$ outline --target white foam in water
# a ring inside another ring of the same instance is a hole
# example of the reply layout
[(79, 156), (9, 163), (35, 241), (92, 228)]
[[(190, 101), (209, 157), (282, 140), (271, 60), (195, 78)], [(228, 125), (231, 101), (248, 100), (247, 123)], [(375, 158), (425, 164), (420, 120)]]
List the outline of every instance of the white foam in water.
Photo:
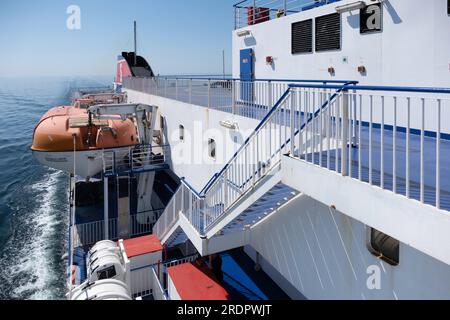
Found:
[(28, 224), (32, 225), (34, 233), (21, 245), (17, 245), (17, 259), (15, 265), (10, 267), (10, 272), (18, 274), (19, 273), (32, 275), (32, 279), (26, 283), (21, 284), (13, 289), (13, 296), (23, 296), (28, 291), (34, 293), (26, 299), (37, 299), (35, 300), (62, 298), (56, 297), (51, 284), (56, 282), (58, 278), (58, 274), (52, 270), (51, 250), (54, 245), (55, 227), (58, 223), (57, 218), (57, 212), (67, 209), (60, 206), (61, 200), (57, 196), (57, 185), (60, 179), (64, 174), (60, 172), (53, 172), (43, 177), (41, 181), (30, 186), (31, 193), (38, 194), (37, 202), (39, 206), (35, 212), (26, 213), (22, 213)]
[[(1, 169), (0, 176), (0, 227), (2, 231), (0, 254), (0, 299), (64, 299), (66, 288), (66, 268), (60, 258), (64, 254), (67, 237), (68, 210), (67, 191), (67, 174), (39, 166), (32, 158), (29, 146), (32, 130), (42, 115), (52, 106), (70, 104), (72, 89), (80, 87), (95, 87), (108, 85), (109, 79), (56, 78), (52, 79), (17, 79), (0, 80), (0, 109), (4, 109), (7, 122), (0, 129), (0, 139), (4, 142), (0, 148), (0, 154), (5, 155), (0, 164)], [(17, 122), (17, 113), (22, 114), (21, 121)]]

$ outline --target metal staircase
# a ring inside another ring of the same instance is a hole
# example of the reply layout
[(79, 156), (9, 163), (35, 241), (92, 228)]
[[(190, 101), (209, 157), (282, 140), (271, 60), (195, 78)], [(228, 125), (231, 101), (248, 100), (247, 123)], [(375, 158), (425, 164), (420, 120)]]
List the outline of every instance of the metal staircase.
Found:
[[(215, 251), (230, 249), (245, 242), (245, 231), (260, 220), (274, 212), (298, 193), (294, 190), (280, 184), (282, 176), (281, 171), (281, 160), (283, 155), (290, 153), (295, 138), (319, 119), (321, 115), (329, 106), (333, 106), (341, 95), (341, 89), (321, 90), (309, 90), (310, 96), (300, 101), (301, 96), (294, 95), (292, 89), (288, 88), (274, 106), (224, 168), (211, 179), (200, 194), (196, 191), (184, 180), (155, 226), (154, 231), (163, 244), (171, 246), (181, 243), (189, 238), (200, 253), (209, 254)], [(227, 249), (220, 244), (213, 250), (211, 243), (229, 235), (241, 241), (232, 241)], [(263, 214), (250, 219), (247, 218), (257, 209)], [(312, 137), (305, 137), (305, 147), (310, 146)], [(300, 102), (306, 108), (305, 112), (301, 112), (299, 106)], [(288, 195), (282, 192), (280, 190), (287, 191)], [(268, 206), (261, 205), (266, 201)]]
[[(442, 115), (448, 112), (450, 89), (426, 88), (358, 86), (354, 82), (343, 85), (319, 85), (313, 84), (291, 85), (220, 173), (216, 174), (199, 194), (185, 180), (158, 222), (154, 230), (163, 244), (173, 245), (189, 239), (202, 255), (223, 251), (248, 244), (249, 230), (257, 223), (265, 208), (256, 211), (258, 217), (238, 228), (231, 227), (245, 220), (245, 216), (259, 200), (271, 195), (271, 190), (282, 183), (316, 200), (364, 223), (445, 261), (450, 257), (438, 244), (448, 241), (448, 233), (444, 232), (448, 219), (450, 186), (444, 176), (449, 172), (443, 161), (450, 152), (449, 136), (443, 128)], [(434, 228), (443, 230), (432, 237), (427, 237), (428, 231), (422, 229), (424, 247), (409, 230), (421, 229), (423, 225), (412, 224), (415, 220), (408, 219), (411, 210)], [(382, 221), (390, 221), (382, 215), (401, 220), (402, 225), (412, 225), (402, 231)], [(369, 215), (365, 214), (369, 202), (380, 207)], [(266, 216), (270, 215), (284, 206), (279, 202)]]

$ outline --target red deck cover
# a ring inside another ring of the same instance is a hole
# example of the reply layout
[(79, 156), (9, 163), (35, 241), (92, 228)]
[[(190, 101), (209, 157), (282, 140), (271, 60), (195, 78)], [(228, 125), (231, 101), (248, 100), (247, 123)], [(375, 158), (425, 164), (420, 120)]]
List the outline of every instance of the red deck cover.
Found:
[(228, 300), (228, 294), (224, 288), (192, 264), (191, 263), (187, 263), (167, 268), (168, 272), (181, 299), (184, 300)]
[(149, 235), (132, 239), (124, 240), (124, 247), (128, 258), (130, 258), (138, 256), (156, 252), (163, 250), (161, 243), (155, 235)]

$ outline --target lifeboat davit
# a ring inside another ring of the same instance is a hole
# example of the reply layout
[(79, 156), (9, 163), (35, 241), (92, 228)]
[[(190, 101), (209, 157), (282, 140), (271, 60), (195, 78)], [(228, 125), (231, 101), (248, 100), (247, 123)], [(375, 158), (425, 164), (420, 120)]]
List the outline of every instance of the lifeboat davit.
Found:
[(74, 106), (64, 106), (51, 109), (43, 116), (36, 127), (34, 132), (32, 150), (36, 159), (43, 165), (87, 178), (95, 176), (102, 171), (103, 161), (103, 150), (108, 149), (128, 148), (137, 145), (139, 141), (137, 130), (132, 120), (128, 119), (123, 120), (119, 118), (113, 119), (98, 118), (89, 113), (86, 109), (93, 103), (88, 99), (77, 99)]

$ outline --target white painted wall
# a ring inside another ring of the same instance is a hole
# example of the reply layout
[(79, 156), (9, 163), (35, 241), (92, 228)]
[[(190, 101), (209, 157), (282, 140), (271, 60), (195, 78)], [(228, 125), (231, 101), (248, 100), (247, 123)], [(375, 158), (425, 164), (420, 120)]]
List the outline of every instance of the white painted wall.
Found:
[(439, 209), (407, 198), (403, 196), (357, 180), (322, 168), (295, 158), (284, 156), (282, 159), (283, 183), (299, 191), (328, 206), (333, 206), (348, 216), (385, 233), (445, 263), (450, 265), (450, 222), (448, 211)]
[[(323, 52), (310, 54), (291, 54), (291, 23), (335, 12), (335, 6), (353, 2), (355, 0), (343, 0), (343, 1), (245, 28), (252, 31), (252, 36), (239, 37), (233, 31), (233, 77), (239, 77), (240, 60), (239, 53), (241, 49), (253, 48), (255, 52), (255, 78), (302, 79), (333, 79), (358, 80), (362, 84), (377, 85), (450, 87), (450, 38), (448, 34), (450, 27), (450, 17), (447, 13), (447, 0), (385, 0), (383, 6), (383, 32), (371, 34), (361, 35), (359, 27), (359, 11), (342, 13), (342, 49), (338, 51)], [(368, 74), (364, 76), (357, 71), (358, 65), (365, 65)], [(275, 60), (274, 67), (266, 64), (266, 56), (273, 56)], [(327, 70), (332, 65), (336, 71), (335, 76), (331, 77)], [(348, 57), (348, 63), (343, 62), (344, 57)]]
[(162, 251), (158, 251), (156, 252), (150, 253), (137, 256), (130, 258), (130, 267), (131, 269), (135, 269), (145, 267), (151, 265), (157, 264), (158, 262), (162, 261)]
[[(256, 127), (260, 121), (252, 119), (177, 101), (131, 90), (127, 90), (129, 103), (141, 103), (157, 105), (161, 114), (165, 119), (165, 144), (170, 144), (171, 159), (173, 171), (180, 177), (184, 177), (199, 192), (215, 173), (219, 172), (231, 158), (240, 146)], [(215, 139), (217, 147), (217, 156), (216, 160), (209, 157), (207, 145), (209, 138)], [(218, 122), (227, 120), (238, 125), (238, 129), (234, 131), (221, 126)], [(185, 126), (185, 142), (180, 142), (179, 135), (179, 125)]]
[[(260, 253), (262, 267), (291, 297), (299, 299), (304, 295), (308, 299), (450, 299), (450, 288), (447, 280), (450, 279), (450, 266), (435, 259), (402, 243), (400, 247), (400, 265), (395, 267), (381, 261), (371, 254), (367, 248), (368, 229), (365, 225), (318, 202), (309, 197), (302, 195), (279, 212), (258, 225), (251, 231), (250, 240), (251, 247), (246, 250), (255, 261), (255, 253), (252, 248)], [(371, 266), (377, 266), (381, 272), (381, 290), (368, 290), (367, 283), (369, 276), (367, 269)]]

